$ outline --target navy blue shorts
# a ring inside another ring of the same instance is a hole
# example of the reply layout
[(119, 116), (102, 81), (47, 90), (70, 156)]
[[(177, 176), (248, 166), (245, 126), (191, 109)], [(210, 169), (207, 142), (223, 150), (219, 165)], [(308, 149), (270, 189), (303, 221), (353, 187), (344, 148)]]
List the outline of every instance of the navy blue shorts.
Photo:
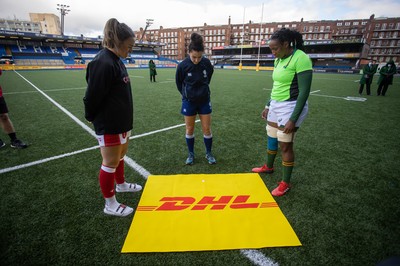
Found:
[(211, 102), (210, 100), (203, 102), (199, 103), (195, 102), (191, 102), (187, 100), (182, 100), (182, 103), (181, 114), (185, 116), (193, 116), (197, 114), (203, 115), (212, 113), (212, 109)]

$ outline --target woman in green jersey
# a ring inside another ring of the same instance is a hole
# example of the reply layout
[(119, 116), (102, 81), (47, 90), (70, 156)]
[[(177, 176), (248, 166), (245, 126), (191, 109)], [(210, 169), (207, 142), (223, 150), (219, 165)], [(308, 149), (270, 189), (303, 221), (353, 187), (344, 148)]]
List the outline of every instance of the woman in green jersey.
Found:
[(267, 149), (267, 161), (264, 166), (253, 168), (252, 171), (258, 173), (273, 173), (274, 169), (273, 167), (278, 148), (278, 144), (281, 151), (283, 170), (283, 177), (277, 188), (272, 191), (272, 196), (283, 196), (290, 188), (290, 180), (294, 164), (294, 157), (293, 142), (295, 133), (305, 118), (308, 112), (308, 106), (307, 101), (310, 91), (312, 76), (312, 63), (308, 55), (303, 52), (303, 41), (302, 36), (298, 31), (283, 28), (272, 35), (269, 45), (272, 53), (275, 57), (273, 76), (273, 86), (270, 99), (262, 113), (262, 118), (267, 120), (267, 126), (266, 126), (268, 138)]

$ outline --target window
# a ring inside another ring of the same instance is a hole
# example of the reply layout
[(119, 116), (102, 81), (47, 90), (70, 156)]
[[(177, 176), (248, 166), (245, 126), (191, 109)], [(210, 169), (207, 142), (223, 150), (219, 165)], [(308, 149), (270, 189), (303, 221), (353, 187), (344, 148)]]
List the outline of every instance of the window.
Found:
[(354, 27), (355, 26), (359, 25), (359, 24), (358, 20), (357, 22), (353, 22)]
[(380, 24), (378, 22), (375, 26), (375, 30), (379, 30), (380, 28)]
[(361, 24), (362, 26), (363, 24), (363, 26), (367, 24), (367, 21), (363, 21)]
[(326, 26), (326, 31), (330, 31), (330, 26)]
[(324, 26), (321, 26), (320, 31), (323, 32), (325, 28)]
[(351, 23), (349, 22), (345, 22), (345, 26), (350, 26)]
[(303, 32), (306, 32), (307, 30), (307, 26), (304, 26), (303, 28)]
[(382, 30), (385, 30), (387, 25), (388, 24), (384, 23), (382, 25)]
[(339, 22), (338, 21), (337, 26), (342, 26), (342, 22)]
[(317, 32), (319, 29), (319, 27), (317, 26), (315, 26), (314, 30)]
[(281, 28), (282, 28), (282, 25), (279, 25), (276, 27)]
[(309, 28), (309, 32), (313, 32), (313, 26), (310, 26)]

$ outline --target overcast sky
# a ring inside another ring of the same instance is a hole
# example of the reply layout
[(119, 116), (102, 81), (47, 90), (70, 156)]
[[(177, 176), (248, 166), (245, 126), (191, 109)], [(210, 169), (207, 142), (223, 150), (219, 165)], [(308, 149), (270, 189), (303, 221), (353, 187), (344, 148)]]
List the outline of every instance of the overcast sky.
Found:
[(230, 15), (232, 24), (242, 24), (244, 12), (246, 24), (249, 20), (258, 23), (262, 20), (262, 6), (264, 2), (264, 9), (262, 22), (284, 22), (307, 20), (368, 19), (372, 13), (377, 17), (400, 17), (400, 0), (382, 0), (378, 1), (356, 0), (240, 0), (205, 0), (201, 1), (177, 0), (145, 0), (139, 1), (129, 0), (10, 0), (0, 0), (0, 18), (11, 19), (29, 20), (29, 13), (53, 13), (60, 16), (57, 4), (69, 5), (70, 12), (65, 17), (65, 35), (78, 35), (83, 34), (89, 37), (94, 37), (101, 35), (105, 23), (109, 18), (114, 17), (127, 24), (135, 31), (145, 27), (147, 19), (154, 19), (154, 23), (149, 29), (158, 29), (161, 25), (165, 28), (193, 26), (202, 26), (205, 22), (209, 25), (218, 25), (227, 24)]

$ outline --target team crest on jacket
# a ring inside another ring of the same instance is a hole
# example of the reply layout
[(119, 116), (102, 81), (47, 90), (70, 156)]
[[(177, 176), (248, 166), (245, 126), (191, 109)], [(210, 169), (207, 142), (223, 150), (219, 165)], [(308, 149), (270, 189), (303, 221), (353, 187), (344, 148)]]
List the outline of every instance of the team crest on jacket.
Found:
[(129, 76), (125, 76), (124, 78), (123, 76), (123, 82), (126, 84), (130, 82), (130, 80)]
[(206, 70), (203, 70), (204, 78), (207, 78), (207, 74)]

